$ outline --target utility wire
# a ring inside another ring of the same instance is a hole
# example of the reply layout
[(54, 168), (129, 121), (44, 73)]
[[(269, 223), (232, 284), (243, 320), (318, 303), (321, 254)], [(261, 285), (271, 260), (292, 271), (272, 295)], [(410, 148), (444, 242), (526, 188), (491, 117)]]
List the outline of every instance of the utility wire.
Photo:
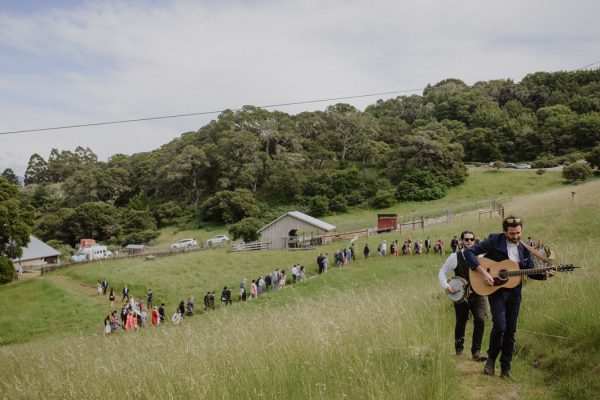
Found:
[[(1, 135), (35, 132), (75, 128), (97, 126), (128, 123), (156, 120), (215, 114), (221, 113), (227, 110), (219, 110), (215, 111), (209, 111), (190, 113), (148, 117), (133, 119), (111, 121), (103, 122), (79, 124), (53, 127), (39, 128), (11, 131), (6, 131), (0, 132)], [(282, 103), (257, 106), (259, 108), (270, 108), (317, 103), (325, 102), (361, 98), (386, 95), (421, 91), (425, 89), (421, 88), (419, 89), (411, 89), (383, 92), (356, 95), (321, 99)], [(241, 111), (242, 107), (235, 109), (229, 109), (232, 111)]]
[[(185, 117), (218, 114), (227, 110), (222, 110), (208, 111), (148, 117), (92, 123), (79, 124), (40, 128), (27, 129), (23, 130), (5, 131), (0, 132), (0, 135), (4, 135), (37, 132), (87, 127), (108, 125), (130, 123), (156, 120), (180, 118)], [(256, 107), (265, 109), (279, 107), (298, 105), (319, 103), (333, 101), (362, 98), (386, 95), (424, 91), (424, 87), (417, 89), (408, 89), (393, 91), (381, 92), (329, 98), (291, 102), (273, 104), (258, 106)], [(569, 72), (573, 72), (585, 69), (600, 63), (600, 61), (595, 62), (575, 69)], [(242, 108), (228, 109), (234, 111), (241, 111)], [(507, 79), (517, 79), (519, 78), (513, 77)]]

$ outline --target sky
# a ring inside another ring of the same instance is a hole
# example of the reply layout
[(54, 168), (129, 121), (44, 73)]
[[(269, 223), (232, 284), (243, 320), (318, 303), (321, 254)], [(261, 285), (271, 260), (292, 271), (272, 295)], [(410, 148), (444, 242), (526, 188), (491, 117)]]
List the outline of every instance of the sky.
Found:
[[(47, 159), (52, 148), (73, 151), (77, 146), (90, 147), (103, 161), (117, 153), (130, 154), (156, 149), (186, 132), (195, 131), (219, 115), (212, 114), (129, 123), (9, 134), (5, 132), (241, 108), (244, 104), (257, 106), (397, 91), (399, 95), (421, 94), (424, 87), (448, 78), (459, 78), (468, 84), (495, 79), (518, 80), (535, 71), (569, 71), (592, 64), (592, 68), (600, 68), (600, 32), (597, 28), (600, 2), (592, 0), (419, 1), (287, 0), (208, 1), (204, 0), (91, 1), (73, 0), (0, 0), (0, 172), (9, 167), (22, 177), (31, 155), (37, 153)], [(323, 109), (335, 102), (323, 102), (271, 108), (292, 114)], [(362, 109), (380, 99), (397, 96), (393, 94), (342, 100)]]

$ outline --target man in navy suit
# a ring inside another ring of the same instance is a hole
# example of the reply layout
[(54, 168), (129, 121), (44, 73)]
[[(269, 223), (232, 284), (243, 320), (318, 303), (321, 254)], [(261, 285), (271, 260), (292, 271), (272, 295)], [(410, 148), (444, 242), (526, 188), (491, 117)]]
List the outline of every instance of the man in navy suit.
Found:
[[(501, 378), (511, 378), (511, 362), (514, 349), (516, 325), (521, 301), (521, 284), (514, 288), (502, 288), (488, 296), (492, 317), (493, 326), (491, 331), (487, 362), (484, 369), (485, 375), (494, 375), (496, 357), (500, 354)], [(532, 254), (521, 244), (522, 218), (510, 216), (503, 220), (503, 233), (490, 235), (487, 239), (467, 249), (464, 254), (470, 268), (483, 275), (485, 281), (489, 286), (494, 284), (493, 277), (479, 265), (477, 255), (484, 254), (487, 258), (497, 262), (509, 259), (519, 265), (519, 269), (529, 269), (534, 268)], [(541, 280), (554, 275), (554, 271), (550, 270), (546, 274), (530, 275), (531, 278)]]

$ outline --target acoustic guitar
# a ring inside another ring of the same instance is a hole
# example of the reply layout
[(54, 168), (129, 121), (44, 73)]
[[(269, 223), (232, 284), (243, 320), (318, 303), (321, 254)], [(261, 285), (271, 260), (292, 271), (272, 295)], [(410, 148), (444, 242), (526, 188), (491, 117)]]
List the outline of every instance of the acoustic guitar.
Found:
[(501, 288), (513, 288), (517, 286), (521, 283), (521, 277), (524, 276), (544, 273), (550, 270), (558, 272), (564, 272), (573, 271), (575, 267), (572, 264), (529, 269), (520, 269), (519, 265), (510, 260), (506, 260), (498, 262), (485, 258), (479, 258), (480, 266), (491, 275), (494, 280), (494, 285), (488, 285), (485, 281), (483, 276), (480, 272), (470, 269), (469, 274), (471, 289), (478, 294), (482, 296), (487, 296), (492, 294)]

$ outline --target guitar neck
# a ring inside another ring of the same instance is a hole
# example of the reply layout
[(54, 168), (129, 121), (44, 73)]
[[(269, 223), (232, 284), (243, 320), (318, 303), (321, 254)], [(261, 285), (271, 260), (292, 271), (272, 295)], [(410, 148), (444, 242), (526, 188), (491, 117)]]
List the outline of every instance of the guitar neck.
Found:
[(548, 270), (555, 269), (553, 270), (557, 269), (553, 267), (543, 267), (541, 268), (526, 269), (522, 269), (515, 271), (509, 271), (509, 276), (522, 276), (538, 274), (544, 273), (548, 271)]

